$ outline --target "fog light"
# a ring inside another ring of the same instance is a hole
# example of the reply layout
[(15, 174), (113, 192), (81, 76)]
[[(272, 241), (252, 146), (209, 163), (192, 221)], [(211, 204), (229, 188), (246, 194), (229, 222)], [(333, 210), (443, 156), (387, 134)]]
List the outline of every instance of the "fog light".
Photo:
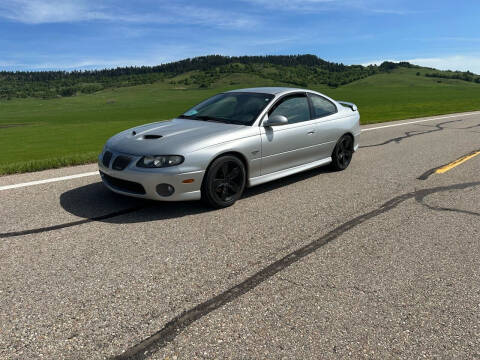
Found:
[(156, 186), (156, 190), (159, 195), (162, 196), (171, 196), (174, 192), (175, 190), (173, 186), (172, 185), (163, 183)]

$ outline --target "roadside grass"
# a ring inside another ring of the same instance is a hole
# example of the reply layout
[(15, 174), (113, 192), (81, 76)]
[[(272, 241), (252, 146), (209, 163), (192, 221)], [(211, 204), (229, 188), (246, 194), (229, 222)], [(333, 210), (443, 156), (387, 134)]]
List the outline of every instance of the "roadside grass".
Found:
[(53, 158), (25, 161), (14, 163), (9, 163), (5, 165), (0, 165), (0, 174), (6, 175), (7, 174), (24, 173), (64, 167), (87, 164), (95, 162), (98, 156), (98, 152), (88, 152), (86, 153), (73, 154), (66, 156), (60, 156)]
[[(145, 123), (160, 121), (174, 117), (200, 101), (216, 93), (237, 88), (261, 86), (283, 86), (287, 85), (249, 74), (238, 73), (220, 78), (211, 88), (203, 89), (175, 85), (165, 82), (100, 91), (94, 94), (48, 100), (30, 99), (17, 99), (0, 102), (0, 175), (41, 170), (51, 168), (95, 162), (106, 140), (119, 131)], [(359, 106), (362, 124), (367, 124), (402, 119), (475, 110), (480, 110), (480, 85), (458, 80), (435, 79), (415, 75), (418, 70), (400, 68), (388, 74), (378, 74), (335, 89), (324, 86), (310, 87), (336, 99), (354, 102)]]

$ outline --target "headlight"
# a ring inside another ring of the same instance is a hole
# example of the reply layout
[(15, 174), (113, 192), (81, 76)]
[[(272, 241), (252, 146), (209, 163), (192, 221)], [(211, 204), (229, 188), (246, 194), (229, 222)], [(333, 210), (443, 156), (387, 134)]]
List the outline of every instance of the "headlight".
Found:
[(158, 168), (174, 166), (181, 164), (184, 160), (184, 156), (174, 155), (161, 155), (157, 156), (145, 156), (140, 159), (137, 163), (137, 167), (150, 168)]

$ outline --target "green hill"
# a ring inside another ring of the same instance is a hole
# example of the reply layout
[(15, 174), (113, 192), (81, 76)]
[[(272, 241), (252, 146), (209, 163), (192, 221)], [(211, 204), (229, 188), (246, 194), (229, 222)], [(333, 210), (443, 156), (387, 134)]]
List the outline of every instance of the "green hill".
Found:
[[(354, 102), (358, 105), (364, 124), (399, 119), (442, 114), (480, 109), (480, 86), (476, 74), (444, 72), (403, 63), (399, 64), (385, 63), (380, 66), (349, 66), (331, 63), (309, 56), (212, 58), (216, 63), (191, 59), (158, 67), (124, 68), (109, 70), (71, 73), (59, 72), (20, 73), (0, 72), (1, 94), (9, 94), (0, 99), (0, 174), (31, 171), (94, 161), (107, 138), (124, 129), (141, 124), (171, 118), (207, 97), (222, 91), (245, 87), (264, 86), (283, 86), (307, 87), (324, 93), (336, 99)], [(60, 94), (67, 84), (75, 90)], [(80, 90), (88, 84), (93, 90)]]
[[(278, 81), (285, 81), (292, 84), (303, 86), (314, 84), (326, 84), (333, 87), (346, 84), (359, 79), (378, 73), (388, 71), (398, 66), (412, 66), (407, 63), (396, 64), (390, 63), (385, 63), (379, 66), (373, 66), (365, 67), (358, 65), (349, 66), (325, 61), (313, 55), (267, 56), (252, 56), (228, 57), (217, 55), (211, 55), (154, 66), (128, 67), (112, 69), (85, 71), (72, 71), (10, 72), (4, 71), (0, 72), (0, 80), (2, 84), (0, 91), (0, 98), (8, 99), (27, 97), (48, 98), (73, 96), (79, 93), (92, 93), (104, 89), (153, 83), (158, 81), (169, 80), (173, 83), (179, 82), (183, 85), (204, 88), (212, 86), (215, 82), (229, 74), (253, 74), (263, 78)], [(189, 74), (175, 80), (171, 79), (184, 74)]]

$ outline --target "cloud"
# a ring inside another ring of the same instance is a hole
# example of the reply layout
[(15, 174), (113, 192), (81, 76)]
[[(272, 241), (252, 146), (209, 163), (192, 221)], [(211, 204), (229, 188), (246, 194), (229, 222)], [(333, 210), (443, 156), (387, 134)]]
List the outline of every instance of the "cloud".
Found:
[(343, 11), (347, 9), (354, 9), (366, 13), (398, 15), (405, 15), (413, 12), (412, 11), (395, 8), (384, 8), (385, 1), (379, 0), (278, 0), (274, 1), (268, 0), (241, 0), (251, 4), (278, 11), (283, 10), (301, 12), (316, 13), (330, 11)]
[(464, 55), (455, 55), (453, 56), (440, 57), (426, 58), (415, 58), (407, 60), (406, 61), (422, 66), (436, 68), (436, 69), (445, 70), (471, 71), (475, 73), (480, 74), (480, 56)]
[(412, 14), (416, 13), (416, 12), (408, 10), (396, 9), (378, 8), (374, 8), (368, 9), (370, 8), (364, 8), (363, 10), (378, 14), (395, 15), (405, 15)]
[(108, 17), (106, 14), (102, 13), (101, 8), (96, 6), (92, 6), (81, 0), (76, 1), (36, 0), (3, 0), (0, 6), (0, 16), (13, 21), (32, 24), (81, 21), (97, 19), (104, 19)]
[(249, 27), (255, 26), (257, 22), (256, 18), (250, 15), (244, 14), (237, 12), (227, 11), (216, 9), (190, 5), (184, 6), (171, 6), (165, 6), (164, 9), (176, 17), (177, 20), (170, 19), (170, 15), (166, 18), (173, 22), (182, 22), (186, 24), (195, 24), (208, 25), (216, 27), (226, 27), (239, 28), (243, 29)]
[(416, 65), (433, 68), (441, 70), (464, 71), (470, 71), (480, 75), (480, 55), (450, 55), (452, 56), (437, 57), (415, 58), (399, 60), (400, 59), (386, 59), (367, 62), (361, 65), (367, 66), (370, 65), (378, 65), (385, 61), (399, 62), (400, 61), (406, 61)]
[(342, 3), (349, 2), (345, 0), (278, 0), (274, 1), (268, 0), (243, 0), (244, 2), (248, 2), (256, 5), (268, 8), (274, 8), (278, 10), (287, 9), (294, 9), (298, 10), (311, 9), (315, 9), (315, 7), (320, 10), (324, 5), (336, 5)]
[(257, 22), (254, 16), (237, 12), (227, 11), (213, 8), (190, 5), (185, 6), (154, 3), (140, 11), (138, 7), (128, 9), (128, 3), (116, 2), (105, 2), (101, 4), (92, 0), (0, 0), (0, 16), (9, 20), (29, 24), (60, 23), (69, 23), (91, 21), (103, 21), (132, 24), (171, 24), (200, 25), (212, 27), (235, 28), (242, 28), (255, 26)]

